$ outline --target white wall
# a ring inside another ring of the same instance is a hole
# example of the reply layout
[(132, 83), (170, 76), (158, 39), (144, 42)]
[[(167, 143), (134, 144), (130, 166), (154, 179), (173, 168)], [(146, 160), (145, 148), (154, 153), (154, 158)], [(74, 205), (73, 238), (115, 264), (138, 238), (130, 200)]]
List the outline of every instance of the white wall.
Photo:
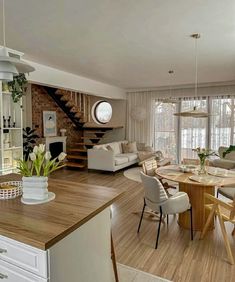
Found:
[(28, 81), (37, 84), (52, 86), (64, 89), (76, 91), (94, 95), (104, 97), (115, 99), (126, 99), (126, 92), (124, 89), (104, 83), (84, 77), (73, 74), (63, 71), (47, 66), (36, 63), (31, 61), (26, 61), (31, 65), (35, 67), (35, 71), (29, 74)]

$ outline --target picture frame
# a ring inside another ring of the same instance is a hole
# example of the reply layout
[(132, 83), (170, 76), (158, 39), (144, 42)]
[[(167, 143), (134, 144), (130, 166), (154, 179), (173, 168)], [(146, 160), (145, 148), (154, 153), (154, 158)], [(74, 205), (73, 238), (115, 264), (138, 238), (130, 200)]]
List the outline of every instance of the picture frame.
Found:
[(44, 137), (57, 136), (57, 126), (56, 115), (56, 111), (43, 111), (43, 133)]

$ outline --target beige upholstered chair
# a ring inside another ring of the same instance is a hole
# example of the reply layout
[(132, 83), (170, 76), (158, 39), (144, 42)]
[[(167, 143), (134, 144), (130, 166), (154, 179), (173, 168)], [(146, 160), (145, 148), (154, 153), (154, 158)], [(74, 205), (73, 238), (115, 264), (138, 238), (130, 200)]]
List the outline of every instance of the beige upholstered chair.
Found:
[(183, 192), (178, 192), (174, 195), (169, 198), (163, 186), (159, 180), (155, 177), (149, 176), (142, 172), (141, 173), (141, 178), (144, 188), (145, 194), (144, 199), (144, 203), (142, 212), (138, 227), (137, 233), (139, 233), (144, 213), (146, 206), (152, 210), (156, 212), (160, 213), (160, 218), (159, 222), (156, 242), (155, 249), (157, 249), (160, 234), (160, 230), (162, 221), (162, 216), (170, 214), (176, 214), (184, 212), (190, 209), (191, 219), (191, 239), (193, 240), (192, 214), (192, 210), (187, 193)]
[(224, 222), (230, 222), (234, 224), (235, 224), (235, 196), (232, 203), (226, 203), (222, 201), (207, 193), (204, 194), (205, 199), (210, 201), (212, 203), (210, 204), (206, 204), (205, 207), (206, 209), (210, 210), (210, 213), (201, 235), (201, 239), (203, 239), (206, 233), (211, 221), (213, 220), (215, 215), (219, 216), (218, 217), (222, 233), (226, 249), (228, 256), (230, 264), (234, 264), (234, 259), (229, 242), (227, 235), (225, 226)]

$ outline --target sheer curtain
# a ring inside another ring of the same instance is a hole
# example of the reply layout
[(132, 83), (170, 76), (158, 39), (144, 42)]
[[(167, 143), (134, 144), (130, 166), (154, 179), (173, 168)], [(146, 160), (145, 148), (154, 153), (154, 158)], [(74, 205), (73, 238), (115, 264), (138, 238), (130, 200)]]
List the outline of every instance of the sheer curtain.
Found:
[(177, 156), (177, 117), (173, 115), (178, 109), (178, 104), (174, 103), (169, 103), (161, 101), (163, 100), (159, 100), (155, 102), (155, 131), (154, 146), (155, 150), (158, 150), (163, 151), (162, 152), (165, 157), (172, 158), (174, 162), (177, 162), (178, 157)]
[(210, 100), (210, 105), (211, 115), (209, 121), (210, 135), (209, 133), (210, 138), (209, 143), (212, 150), (217, 150), (219, 146), (229, 146), (230, 144), (234, 144), (234, 97), (212, 97)]
[(127, 93), (127, 133), (126, 135), (128, 140), (132, 141), (136, 141), (141, 143), (145, 143), (146, 145), (153, 146), (154, 142), (154, 121), (155, 123), (154, 116), (154, 101), (150, 92), (137, 92), (135, 93)]
[[(181, 160), (185, 158), (196, 158), (196, 154), (191, 150), (198, 147), (203, 147), (203, 148), (207, 147), (207, 118), (180, 117), (179, 123), (180, 131), (180, 135), (179, 142), (180, 146), (179, 151)], [(180, 105), (182, 111), (187, 111), (192, 110), (195, 106), (199, 109), (203, 111), (207, 111), (207, 98), (188, 98), (186, 99), (182, 99)]]

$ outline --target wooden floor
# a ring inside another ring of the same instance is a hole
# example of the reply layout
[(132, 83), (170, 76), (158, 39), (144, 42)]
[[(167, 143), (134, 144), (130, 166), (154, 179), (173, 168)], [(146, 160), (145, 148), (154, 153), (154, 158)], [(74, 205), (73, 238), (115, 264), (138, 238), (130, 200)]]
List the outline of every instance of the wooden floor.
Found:
[[(112, 206), (113, 216), (113, 234), (116, 251), (117, 261), (122, 264), (130, 266), (173, 281), (192, 281), (199, 282), (204, 281), (217, 282), (229, 282), (235, 281), (235, 266), (231, 266), (228, 262), (226, 252), (221, 235), (220, 231), (217, 223), (215, 230), (208, 233), (204, 240), (199, 240), (199, 232), (195, 233), (195, 237), (194, 241), (190, 241), (190, 236), (189, 231), (181, 229), (178, 225), (176, 217), (170, 216), (169, 224), (167, 228), (166, 224), (162, 227), (158, 250), (153, 249), (156, 237), (156, 222), (148, 217), (144, 218), (139, 236), (136, 231), (139, 220), (139, 212), (142, 208), (143, 194), (143, 189), (141, 184), (128, 179), (123, 176), (123, 171), (114, 174), (110, 173), (81, 172), (64, 169), (55, 173), (52, 177), (86, 183), (106, 186), (125, 191), (124, 196)], [(234, 257), (235, 255), (235, 238), (229, 235)], [(227, 227), (228, 232), (231, 233), (233, 226), (228, 224)]]

